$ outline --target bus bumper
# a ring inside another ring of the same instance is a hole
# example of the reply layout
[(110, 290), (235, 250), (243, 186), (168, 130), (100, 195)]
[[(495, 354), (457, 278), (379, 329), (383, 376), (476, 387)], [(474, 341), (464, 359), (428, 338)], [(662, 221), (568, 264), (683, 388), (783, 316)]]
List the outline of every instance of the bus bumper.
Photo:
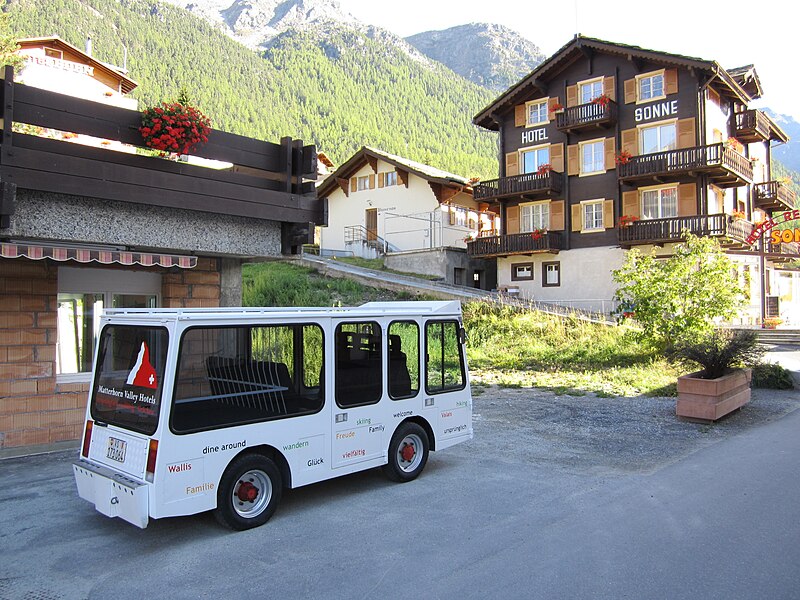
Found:
[(73, 469), (78, 490), (79, 496), (93, 504), (98, 511), (109, 517), (118, 517), (140, 528), (146, 528), (149, 519), (148, 512), (148, 488), (146, 484), (135, 481), (106, 467), (96, 465), (84, 460), (78, 460), (73, 463)]

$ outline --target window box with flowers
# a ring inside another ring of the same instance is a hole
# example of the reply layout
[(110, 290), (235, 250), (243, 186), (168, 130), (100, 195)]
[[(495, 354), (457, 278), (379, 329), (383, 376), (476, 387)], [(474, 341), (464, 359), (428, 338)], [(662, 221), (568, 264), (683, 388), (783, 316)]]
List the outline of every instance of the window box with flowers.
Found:
[(552, 111), (557, 114), (559, 113), (563, 113), (565, 109), (564, 105), (563, 105), (559, 103), (554, 103), (551, 107)]
[(210, 119), (196, 108), (180, 101), (170, 103), (163, 103), (159, 106), (149, 107), (142, 112), (142, 124), (139, 130), (147, 147), (166, 152), (181, 154), (189, 154), (198, 144), (207, 142), (211, 127)]
[(731, 216), (735, 219), (745, 219), (746, 217), (745, 213), (743, 211), (735, 210), (731, 212)]
[(729, 137), (725, 142), (725, 148), (736, 151), (740, 154), (744, 154), (744, 146), (740, 141), (733, 137)]
[(475, 233), (471, 232), (465, 236), (463, 240), (465, 243), (469, 243), (475, 241), (476, 237)]
[(641, 219), (639, 217), (632, 215), (622, 215), (619, 220), (619, 228), (625, 228), (630, 227), (636, 222)]
[(544, 163), (539, 166), (537, 171), (536, 172), (537, 175), (545, 175), (553, 170), (552, 165), (548, 163)]
[(605, 94), (600, 94), (602, 95), (596, 97), (592, 99), (591, 103), (604, 107), (608, 106), (611, 101), (611, 97)]
[(777, 326), (783, 324), (783, 319), (779, 317), (766, 317), (763, 321), (763, 328), (768, 329), (776, 329)]
[(632, 158), (632, 154), (624, 150), (620, 152), (615, 156), (615, 165), (623, 165), (628, 164)]
[(546, 236), (546, 235), (548, 231), (546, 228), (536, 228), (531, 232), (531, 236), (534, 241), (539, 240)]

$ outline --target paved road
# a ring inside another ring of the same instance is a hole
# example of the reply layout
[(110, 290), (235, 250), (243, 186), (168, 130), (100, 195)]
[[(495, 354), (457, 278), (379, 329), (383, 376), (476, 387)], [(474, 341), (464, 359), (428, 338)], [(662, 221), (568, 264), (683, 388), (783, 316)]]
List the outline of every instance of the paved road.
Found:
[(754, 400), (741, 411), (710, 427), (674, 419), (674, 399), (617, 399), (557, 397), (533, 390), (489, 390), (475, 398), (475, 440), (433, 455), (424, 474), (412, 484), (389, 484), (378, 469), (288, 492), (274, 518), (263, 528), (237, 534), (220, 528), (209, 515), (155, 521), (145, 531), (101, 515), (77, 497), (69, 465), (73, 451), (0, 461), (0, 598), (64, 599), (79, 598), (348, 598), (798, 598), (797, 567), (800, 563), (799, 392), (754, 391)]

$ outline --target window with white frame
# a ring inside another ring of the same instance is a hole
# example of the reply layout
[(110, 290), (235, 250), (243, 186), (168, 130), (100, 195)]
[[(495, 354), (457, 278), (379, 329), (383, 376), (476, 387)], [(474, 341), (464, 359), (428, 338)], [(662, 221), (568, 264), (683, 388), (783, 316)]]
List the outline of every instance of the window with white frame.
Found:
[(99, 332), (100, 314), (104, 308), (153, 308), (158, 306), (161, 287), (161, 274), (139, 271), (60, 267), (58, 273), (56, 361), (56, 372), (60, 380), (73, 378), (78, 380), (85, 379), (91, 371), (96, 338)]
[(527, 263), (518, 263), (512, 264), (511, 280), (516, 281), (533, 280), (533, 265), (532, 261)]
[(642, 215), (643, 219), (653, 219), (674, 217), (678, 216), (677, 197), (677, 187), (669, 187), (667, 188), (662, 188), (646, 190), (642, 191)]
[(530, 126), (547, 123), (549, 122), (548, 113), (548, 99), (543, 99), (545, 100), (529, 102), (526, 104), (527, 126)]
[(537, 203), (527, 204), (520, 206), (520, 232), (531, 232), (537, 229), (545, 229), (549, 228), (550, 216), (549, 210), (550, 206), (550, 202), (541, 202)]
[(677, 148), (676, 122), (671, 123), (652, 125), (654, 126), (644, 127), (640, 129), (640, 144), (641, 154), (648, 154), (665, 151), (673, 150)]
[(369, 189), (369, 176), (358, 176), (357, 179), (357, 191), (364, 191)]
[(555, 287), (560, 286), (560, 262), (543, 262), (543, 276), (542, 287)]
[(582, 202), (583, 224), (582, 231), (592, 231), (603, 230), (604, 228), (603, 212), (604, 204), (603, 200), (595, 200)]
[(521, 152), (522, 173), (525, 174), (536, 173), (543, 164), (550, 164), (550, 148), (549, 145), (523, 150)]
[(580, 104), (586, 104), (591, 102), (596, 98), (603, 94), (603, 83), (602, 79), (590, 81), (579, 83)]
[(583, 175), (605, 172), (605, 144), (603, 139), (579, 143), (580, 153), (581, 159), (580, 174)]
[(664, 78), (664, 71), (656, 73), (648, 74), (637, 77), (637, 93), (639, 101), (645, 101), (657, 99), (665, 97)]
[(385, 186), (393, 186), (397, 185), (397, 171), (385, 172)]

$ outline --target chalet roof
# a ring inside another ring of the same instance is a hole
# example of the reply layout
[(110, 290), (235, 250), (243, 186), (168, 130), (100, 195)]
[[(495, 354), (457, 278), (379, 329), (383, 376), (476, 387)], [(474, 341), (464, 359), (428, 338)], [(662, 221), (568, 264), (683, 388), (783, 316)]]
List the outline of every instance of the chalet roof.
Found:
[(318, 186), (318, 197), (323, 198), (327, 196), (341, 184), (338, 180), (347, 180), (367, 164), (372, 165), (373, 170), (377, 171), (377, 160), (382, 160), (430, 182), (461, 191), (471, 192), (471, 185), (469, 179), (446, 171), (371, 147), (364, 146)]
[(79, 55), (87, 64), (120, 80), (122, 92), (126, 94), (129, 93), (138, 86), (138, 83), (128, 77), (122, 68), (100, 61), (89, 54), (57, 36), (48, 36), (44, 37), (38, 37), (18, 39), (17, 42), (21, 48), (32, 47), (44, 44)]
[(544, 92), (548, 83), (576, 60), (590, 56), (595, 52), (614, 54), (634, 62), (649, 62), (660, 63), (666, 66), (676, 66), (703, 71), (711, 74), (718, 79), (722, 91), (746, 103), (752, 98), (730, 74), (716, 62), (690, 56), (663, 52), (632, 45), (618, 43), (577, 35), (573, 39), (537, 67), (528, 75), (504, 92), (491, 104), (474, 117), (473, 122), (478, 125), (491, 130), (498, 130), (499, 126), (493, 117), (515, 105), (538, 90)]
[(758, 99), (763, 95), (763, 91), (760, 80), (753, 64), (748, 65), (727, 70), (731, 76), (749, 95), (753, 99)]

